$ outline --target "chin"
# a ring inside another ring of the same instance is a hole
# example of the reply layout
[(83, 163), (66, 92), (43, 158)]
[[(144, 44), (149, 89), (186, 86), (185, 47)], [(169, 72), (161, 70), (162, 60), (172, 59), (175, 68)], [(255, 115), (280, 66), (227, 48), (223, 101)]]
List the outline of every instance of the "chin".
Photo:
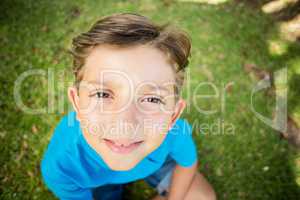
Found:
[(128, 171), (134, 168), (136, 166), (128, 166), (122, 165), (118, 165), (116, 166), (109, 166), (111, 170), (118, 171)]
[(120, 171), (127, 171), (133, 169), (139, 162), (140, 161), (132, 162), (122, 162), (122, 160), (117, 160), (119, 161), (114, 162), (111, 160), (107, 162), (106, 163), (111, 170)]

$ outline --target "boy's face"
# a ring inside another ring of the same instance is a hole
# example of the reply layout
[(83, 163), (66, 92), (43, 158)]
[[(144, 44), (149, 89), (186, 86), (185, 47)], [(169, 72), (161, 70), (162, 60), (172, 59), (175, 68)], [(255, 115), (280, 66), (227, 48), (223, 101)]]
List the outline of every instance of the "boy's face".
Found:
[(116, 170), (130, 170), (138, 163), (150, 153), (160, 146), (166, 136), (166, 134), (183, 110), (185, 106), (185, 102), (182, 98), (175, 102), (174, 90), (175, 84), (175, 76), (170, 63), (168, 62), (164, 53), (154, 47), (142, 45), (128, 48), (120, 48), (107, 45), (102, 45), (93, 49), (86, 59), (85, 64), (82, 70), (83, 76), (78, 93), (75, 87), (70, 87), (68, 93), (71, 101), (77, 114), (77, 117), (80, 122), (84, 137), (89, 144), (102, 158), (111, 169)]

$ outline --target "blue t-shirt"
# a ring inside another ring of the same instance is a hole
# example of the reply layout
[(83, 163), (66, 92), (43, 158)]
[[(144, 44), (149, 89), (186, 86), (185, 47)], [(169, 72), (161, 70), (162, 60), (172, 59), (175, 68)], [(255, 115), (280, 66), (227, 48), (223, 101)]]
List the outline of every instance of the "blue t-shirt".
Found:
[(91, 189), (106, 184), (126, 183), (145, 178), (150, 175), (162, 166), (168, 154), (181, 166), (186, 167), (193, 165), (197, 159), (197, 154), (195, 144), (192, 138), (192, 129), (188, 122), (183, 119), (178, 119), (168, 133), (165, 139), (161, 145), (137, 164), (134, 168), (126, 171), (117, 171), (111, 170), (93, 148), (87, 143), (82, 134), (79, 121), (77, 121), (75, 112), (70, 112), (68, 115), (64, 116), (56, 128), (43, 158), (41, 165), (42, 176), (48, 188), (58, 197), (65, 200), (86, 199), (92, 199)]

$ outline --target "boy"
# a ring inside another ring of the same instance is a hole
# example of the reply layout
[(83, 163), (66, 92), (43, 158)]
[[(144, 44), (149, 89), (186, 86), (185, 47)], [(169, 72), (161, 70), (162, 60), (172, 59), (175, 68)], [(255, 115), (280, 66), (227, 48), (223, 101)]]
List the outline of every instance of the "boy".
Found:
[(183, 200), (202, 199), (210, 200), (215, 198), (215, 194), (212, 188), (202, 175), (197, 170), (197, 155), (195, 145), (192, 139), (192, 133), (191, 126), (184, 120), (179, 118), (186, 105), (185, 101), (179, 97), (180, 90), (184, 80), (184, 73), (190, 53), (190, 42), (187, 36), (182, 32), (165, 25), (161, 26), (155, 25), (145, 17), (136, 14), (125, 13), (112, 15), (101, 19), (87, 32), (80, 35), (73, 40), (72, 54), (74, 59), (75, 85), (68, 89), (68, 97), (75, 111), (64, 117), (56, 128), (42, 161), (41, 168), (43, 179), (50, 190), (61, 199), (94, 199), (117, 200), (122, 198), (122, 185), (139, 179), (143, 179), (152, 186), (156, 188), (159, 194), (155, 199)]

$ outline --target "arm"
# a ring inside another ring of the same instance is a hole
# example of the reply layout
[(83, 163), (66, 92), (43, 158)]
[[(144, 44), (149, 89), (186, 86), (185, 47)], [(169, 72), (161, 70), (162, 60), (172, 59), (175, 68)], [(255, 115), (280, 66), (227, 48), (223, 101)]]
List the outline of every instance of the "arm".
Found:
[(177, 164), (174, 169), (170, 186), (168, 196), (168, 200), (174, 200), (178, 199), (183, 200), (188, 192), (193, 180), (195, 175), (196, 175), (198, 163), (196, 146), (193, 140), (192, 135), (192, 126), (185, 120), (181, 120), (176, 121), (177, 129), (174, 129), (175, 133), (170, 135), (174, 137), (172, 139), (172, 144), (170, 153), (171, 157), (175, 160)]
[(170, 189), (168, 195), (168, 200), (180, 200), (184, 199), (194, 178), (196, 174), (197, 170), (197, 161), (196, 163), (189, 167), (183, 167), (177, 164), (174, 169), (171, 182)]

